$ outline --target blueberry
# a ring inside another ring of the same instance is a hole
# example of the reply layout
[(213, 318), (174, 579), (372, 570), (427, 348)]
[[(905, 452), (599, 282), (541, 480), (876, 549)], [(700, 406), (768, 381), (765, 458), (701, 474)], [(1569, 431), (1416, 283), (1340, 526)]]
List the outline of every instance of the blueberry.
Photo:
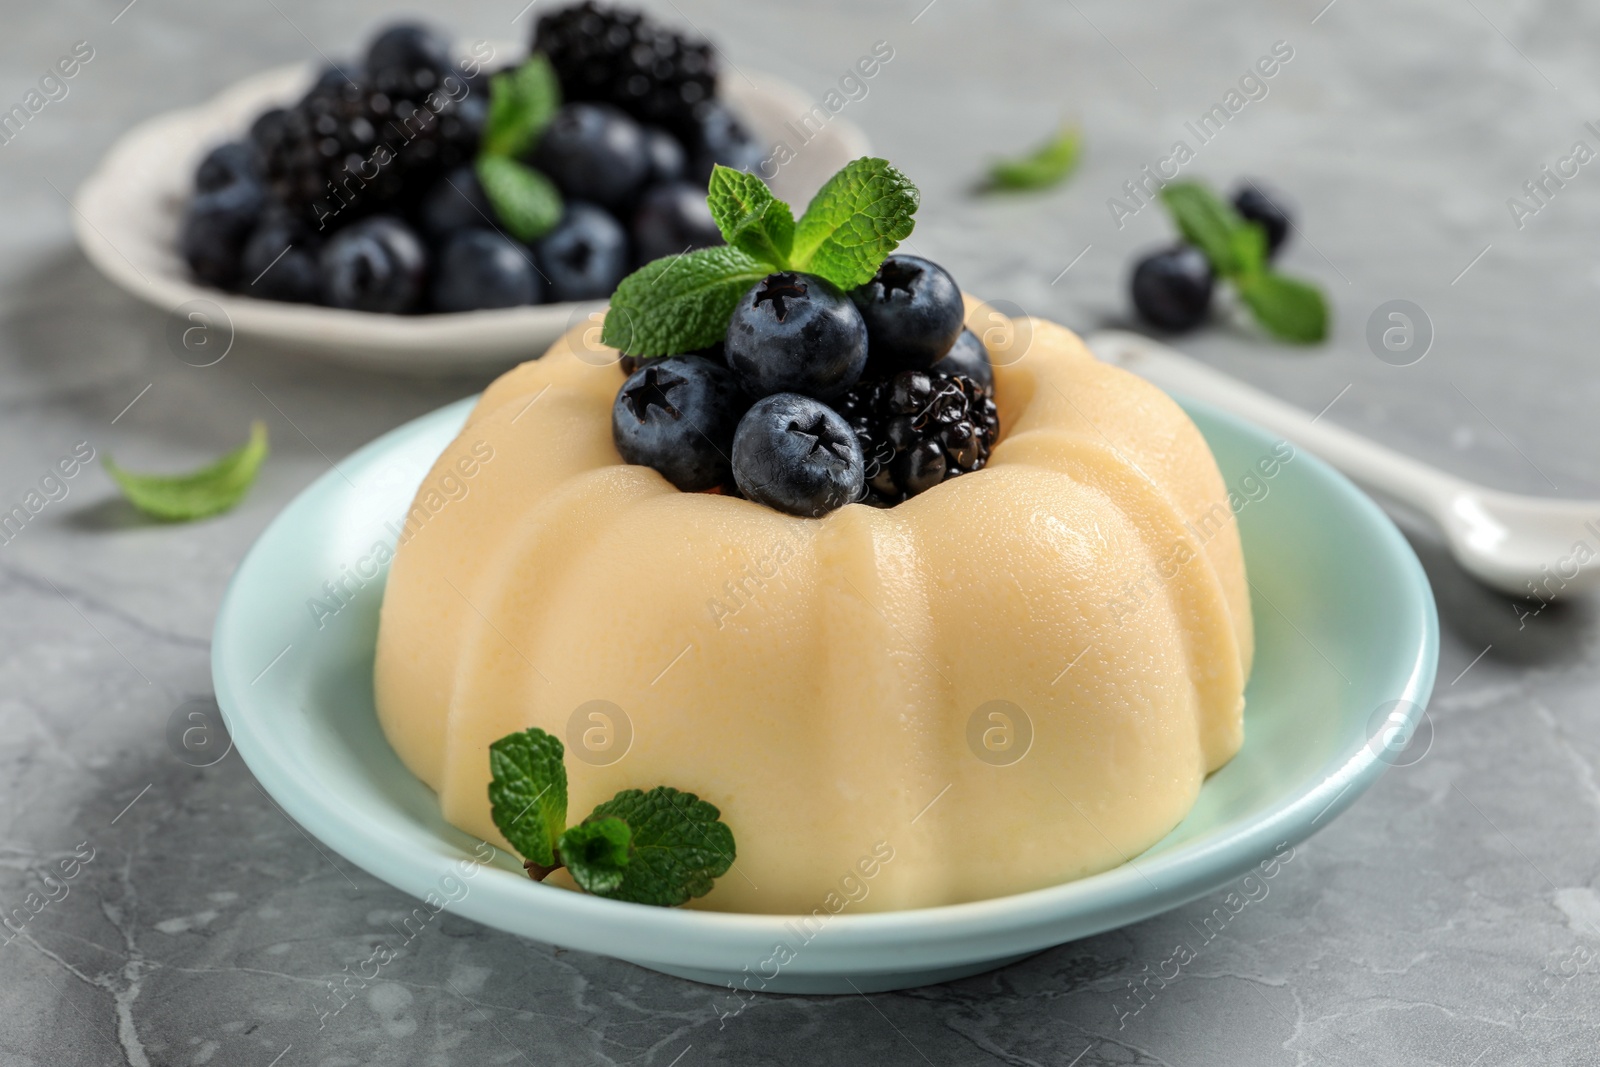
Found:
[(443, 175), (429, 189), (422, 199), (418, 213), (418, 222), (424, 234), (436, 241), (444, 241), (460, 230), (490, 228), (498, 225), (498, 220), (472, 166), (462, 166)]
[(246, 295), (264, 299), (308, 303), (320, 302), (321, 284), (317, 240), (299, 218), (286, 209), (276, 205), (268, 208), (245, 245), (242, 253), (239, 291)]
[(697, 109), (695, 120), (696, 125), (691, 173), (702, 185), (708, 182), (714, 163), (763, 176), (760, 169), (767, 151), (723, 102), (714, 99)]
[(468, 229), (457, 232), (445, 245), (435, 264), (431, 294), (435, 311), (450, 312), (509, 307), (537, 303), (541, 284), (533, 267), (531, 255), (525, 247), (510, 238), (486, 229)]
[(963, 328), (964, 306), (959, 288), (948, 272), (930, 261), (917, 256), (898, 254), (886, 258), (874, 278), (849, 294), (866, 323), (874, 364), (885, 373), (903, 369), (927, 369), (947, 353)]
[(228, 289), (238, 280), (241, 254), (266, 201), (264, 188), (255, 180), (243, 180), (194, 196), (186, 207), (179, 234), (180, 250), (197, 279), (211, 285)]
[(221, 145), (211, 151), (202, 161), (196, 171), (195, 186), (199, 192), (210, 192), (241, 181), (260, 182), (262, 178), (262, 165), (259, 152), (254, 144), (246, 142), (229, 142)]
[(1245, 219), (1259, 223), (1266, 232), (1269, 257), (1275, 254), (1287, 237), (1291, 226), (1291, 220), (1285, 199), (1274, 190), (1260, 182), (1248, 179), (1236, 190), (1233, 200), (1234, 207)]
[(367, 53), (365, 64), (366, 77), (376, 89), (392, 96), (415, 99), (437, 87), (451, 68), (449, 43), (432, 29), (418, 23), (400, 22), (387, 27), (374, 38)]
[(414, 310), (421, 296), (427, 263), (425, 249), (416, 234), (398, 219), (391, 216), (374, 216), (339, 230), (323, 247), (320, 256), (324, 301), (336, 307), (375, 312), (398, 313)]
[(550, 178), (567, 197), (591, 201), (613, 209), (625, 205), (645, 182), (650, 167), (644, 131), (632, 118), (610, 104), (572, 103), (562, 107), (540, 137), (530, 161)]
[(580, 201), (568, 201), (562, 221), (535, 244), (536, 259), (549, 285), (549, 300), (557, 302), (599, 299), (609, 296), (628, 269), (629, 259), (627, 237), (621, 225), (607, 211)]
[(686, 182), (675, 182), (670, 184), (654, 186), (644, 193), (634, 214), (632, 230), (637, 262), (643, 263), (689, 250), (724, 243), (708, 206), (705, 188)]
[(930, 371), (954, 375), (963, 375), (973, 380), (986, 391), (992, 394), (994, 381), (992, 365), (987, 349), (973, 331), (964, 328), (950, 348), (946, 355), (932, 365)]
[(687, 168), (687, 155), (680, 141), (664, 129), (654, 126), (646, 126), (644, 130), (646, 154), (648, 164), (647, 185), (655, 185), (677, 181), (683, 178)]
[(679, 489), (692, 493), (725, 484), (730, 476), (734, 433), (748, 402), (728, 368), (697, 354), (649, 359), (624, 382), (614, 402), (612, 417), (614, 442), (620, 455), (629, 463), (653, 467)]
[(1147, 323), (1164, 330), (1180, 332), (1194, 328), (1206, 317), (1214, 281), (1211, 265), (1203, 253), (1191, 246), (1181, 245), (1146, 256), (1137, 263), (1131, 279), (1132, 300), (1138, 313)]
[(737, 486), (748, 499), (793, 515), (819, 517), (863, 496), (865, 483), (864, 460), (857, 437), (842, 416), (818, 400), (792, 393), (781, 393), (758, 400), (740, 420), (732, 444), (733, 473)]
[(794, 272), (778, 272), (753, 285), (740, 300), (730, 320), (725, 339), (725, 356), (748, 394), (755, 398), (783, 392), (801, 393), (826, 401), (841, 395), (860, 379), (868, 354), (868, 329), (851, 301), (831, 283), (818, 276)]

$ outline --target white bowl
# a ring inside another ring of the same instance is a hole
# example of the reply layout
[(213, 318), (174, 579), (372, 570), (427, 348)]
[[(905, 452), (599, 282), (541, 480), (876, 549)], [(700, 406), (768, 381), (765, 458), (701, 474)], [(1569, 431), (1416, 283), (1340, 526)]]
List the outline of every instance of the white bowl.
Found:
[[(197, 284), (176, 247), (177, 230), (199, 160), (215, 145), (242, 137), (259, 112), (298, 100), (316, 77), (314, 64), (273, 69), (245, 79), (201, 106), (165, 113), (135, 127), (117, 141), (76, 194), (74, 222), (77, 238), (90, 261), (116, 284), (162, 310), (209, 325), (218, 322), (229, 345), (235, 336), (267, 341), (330, 360), (382, 370), (430, 373), (497, 370), (537, 356), (578, 320), (605, 306), (605, 302), (561, 303), (462, 313), (398, 316), (254, 299)], [(770, 181), (777, 196), (801, 208), (827, 178), (847, 162), (870, 152), (864, 132), (838, 116), (824, 125)], [(723, 75), (718, 90), (764, 144), (796, 140), (785, 124), (808, 112), (814, 104), (801, 91), (781, 81), (753, 73)]]

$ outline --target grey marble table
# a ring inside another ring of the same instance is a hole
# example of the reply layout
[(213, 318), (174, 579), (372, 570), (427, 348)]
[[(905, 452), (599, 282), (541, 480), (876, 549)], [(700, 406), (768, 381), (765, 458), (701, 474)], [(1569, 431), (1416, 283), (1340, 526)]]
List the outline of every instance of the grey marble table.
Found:
[[(208, 632), (232, 567), (277, 509), (338, 457), (392, 426), (483, 386), (483, 380), (396, 380), (354, 373), (241, 344), (216, 368), (187, 367), (166, 347), (163, 318), (102, 281), (72, 244), (67, 196), (130, 122), (207, 97), (243, 74), (290, 60), (350, 51), (386, 12), (379, 2), (6, 1), (0, 45), (0, 108), (21, 100), (60, 55), (87, 40), (95, 56), (0, 154), (0, 504), (9, 509), (80, 442), (139, 467), (181, 469), (234, 445), (253, 417), (269, 421), (276, 449), (251, 497), (233, 514), (185, 527), (149, 525), (118, 501), (95, 463), (0, 551), (0, 897), (12, 909), (65, 864), (76, 876), (0, 947), (0, 1062), (8, 1065), (672, 1064), (1313, 1064), (1572, 1065), (1600, 1062), (1600, 689), (1594, 604), (1582, 601), (1533, 612), (1472, 584), (1423, 536), (1414, 541), (1438, 595), (1445, 644), (1426, 744), (1324, 832), (1140, 1011), (1129, 993), (1223, 896), (963, 982), (873, 997), (763, 998), (722, 1026), (709, 988), (497, 933), (447, 914), (351, 1006), (319, 1028), (314, 1006), (327, 978), (365, 955), (410, 901), (319, 847), (269, 803), (235, 754), (205, 769), (177, 760), (166, 739), (174, 708), (209, 693)], [(1600, 324), (1600, 165), (1582, 167), (1532, 201), (1523, 188), (1598, 136), (1600, 8), (1535, 0), (1005, 2), (742, 4), (727, 0), (663, 0), (664, 15), (715, 32), (730, 65), (773, 71), (821, 97), (877, 40), (895, 56), (848, 112), (925, 192), (914, 248), (949, 265), (966, 287), (1084, 329), (1123, 321), (1129, 258), (1168, 236), (1155, 208), (1115, 223), (1107, 201), (1184, 137), (1196, 151), (1185, 171), (1225, 183), (1245, 173), (1272, 179), (1301, 206), (1286, 265), (1323, 283), (1337, 310), (1333, 342), (1312, 352), (1288, 350), (1225, 323), (1188, 341), (1192, 354), (1430, 462), (1506, 489), (1600, 497), (1594, 333)], [(1039, 198), (975, 200), (968, 193), (986, 158), (1033, 141), (1066, 114), (1083, 121), (1089, 154), (1071, 187)], [(1404, 368), (1376, 359), (1365, 340), (1368, 316), (1391, 298), (1415, 301), (1433, 325), (1428, 357)], [(1185, 131), (1279, 42), (1293, 54), (1203, 146)], [(467, 37), (521, 36), (533, 18), (518, 1), (471, 0), (446, 16)]]

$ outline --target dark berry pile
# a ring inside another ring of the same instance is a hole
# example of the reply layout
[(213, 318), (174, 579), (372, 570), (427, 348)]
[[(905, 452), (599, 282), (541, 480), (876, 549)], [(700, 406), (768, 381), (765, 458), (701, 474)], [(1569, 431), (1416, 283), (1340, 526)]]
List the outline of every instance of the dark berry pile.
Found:
[(983, 468), (1000, 429), (997, 410), (986, 389), (969, 376), (932, 371), (904, 370), (889, 378), (858, 383), (835, 406), (854, 431), (864, 456), (866, 483), (872, 494), (868, 502), (890, 505), (925, 491), (950, 478)]
[(989, 355), (978, 337), (963, 327), (963, 299), (952, 277), (937, 265), (913, 255), (891, 255), (870, 282), (847, 294), (815, 274), (775, 272), (750, 288), (732, 314), (723, 343), (701, 352), (650, 359), (623, 358), (624, 383), (613, 407), (613, 439), (626, 462), (651, 466), (684, 492), (717, 488), (794, 515), (818, 517), (850, 502), (889, 507), (986, 464), (1000, 431)]
[[(336, 73), (322, 80), (295, 107), (267, 112), (251, 128), (269, 193), (317, 229), (382, 211), (410, 212), (423, 191), (447, 169), (472, 160), (482, 131), (483, 108), (468, 94), (459, 101), (437, 96), (438, 113), (425, 103), (429, 93), (396, 98), (370, 84), (347, 81)], [(467, 87), (459, 77), (451, 85)]]
[(245, 140), (221, 145), (202, 160), (179, 232), (179, 248), (198, 281), (254, 297), (388, 313), (449, 312), (607, 298), (627, 272), (654, 259), (722, 242), (705, 202), (705, 184), (714, 162), (753, 172), (766, 153), (717, 96), (711, 45), (681, 36), (632, 11), (585, 3), (546, 14), (537, 23), (534, 49), (545, 53), (558, 77), (564, 105), (522, 162), (543, 172), (562, 194), (565, 212), (555, 227), (526, 245), (507, 233), (474, 168), (488, 111), (491, 74), (474, 62), (452, 63), (448, 40), (425, 26), (402, 22), (380, 31), (361, 60), (328, 69), (298, 103), (259, 115)]

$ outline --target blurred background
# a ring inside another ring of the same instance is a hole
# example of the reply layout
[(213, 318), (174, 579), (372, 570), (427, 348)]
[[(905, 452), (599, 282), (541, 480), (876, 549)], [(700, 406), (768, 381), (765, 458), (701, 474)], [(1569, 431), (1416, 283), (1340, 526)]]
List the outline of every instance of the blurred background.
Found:
[[(1117, 1007), (1212, 900), (949, 986), (868, 997), (762, 999), (722, 1026), (708, 989), (613, 961), (517, 940), (449, 915), (353, 1007), (321, 1030), (307, 1005), (409, 899), (322, 849), (274, 808), (235, 754), (199, 768), (174, 755), (165, 731), (175, 708), (209, 696), (209, 627), (229, 574), (251, 541), (290, 498), (342, 456), (396, 425), (482, 388), (493, 374), (398, 377), (346, 369), (240, 340), (221, 364), (197, 369), (174, 355), (163, 315), (105, 281), (73, 243), (71, 197), (113, 141), (145, 118), (205, 101), (243, 76), (286, 63), (356, 55), (376, 28), (400, 14), (427, 18), (464, 40), (525, 40), (552, 0), (456, 3), (435, 9), (275, 0), (209, 6), (182, 0), (7, 4), (0, 42), (0, 108), (19, 101), (79, 41), (94, 57), (0, 152), (0, 501), (9, 507), (80, 441), (137, 469), (185, 470), (239, 444), (252, 418), (268, 422), (274, 450), (250, 496), (230, 514), (187, 526), (153, 525), (124, 504), (96, 462), (0, 553), (0, 900), (25, 897), (35, 872), (87, 840), (97, 852), (71, 890), (0, 947), (0, 1059), (9, 1064), (761, 1064), (871, 1059), (884, 1064), (1591, 1064), (1599, 980), (1600, 708), (1593, 603), (1585, 599), (1537, 611), (1468, 580), (1425, 533), (1413, 538), (1438, 597), (1445, 642), (1423, 748), (1318, 837), (1178, 982), (1132, 1018)], [(1441, 468), (1492, 486), (1540, 495), (1599, 497), (1593, 336), (1600, 321), (1600, 164), (1586, 165), (1535, 201), (1524, 187), (1583, 142), (1600, 149), (1600, 85), (1592, 67), (1600, 14), (1579, 5), (1472, 0), (1120, 3), (1109, 0), (771, 4), (670, 0), (641, 7), (714, 40), (727, 64), (780, 76), (817, 100), (880, 41), (894, 56), (843, 113), (922, 188), (912, 250), (948, 267), (965, 289), (1084, 331), (1132, 324), (1127, 278), (1134, 258), (1172, 240), (1171, 222), (1153, 206), (1118, 223), (1108, 202), (1152, 163), (1277, 46), (1293, 56), (1183, 170), (1223, 188), (1258, 177), (1293, 203), (1296, 227), (1279, 265), (1322, 286), (1334, 312), (1327, 344), (1286, 347), (1228, 312), (1176, 345), (1209, 364)], [(991, 160), (1032, 147), (1066, 119), (1082, 127), (1083, 163), (1062, 187), (1029, 195), (975, 195)], [(1425, 358), (1405, 367), (1377, 357), (1366, 336), (1375, 309), (1400, 298), (1421, 308), (1434, 338)]]

